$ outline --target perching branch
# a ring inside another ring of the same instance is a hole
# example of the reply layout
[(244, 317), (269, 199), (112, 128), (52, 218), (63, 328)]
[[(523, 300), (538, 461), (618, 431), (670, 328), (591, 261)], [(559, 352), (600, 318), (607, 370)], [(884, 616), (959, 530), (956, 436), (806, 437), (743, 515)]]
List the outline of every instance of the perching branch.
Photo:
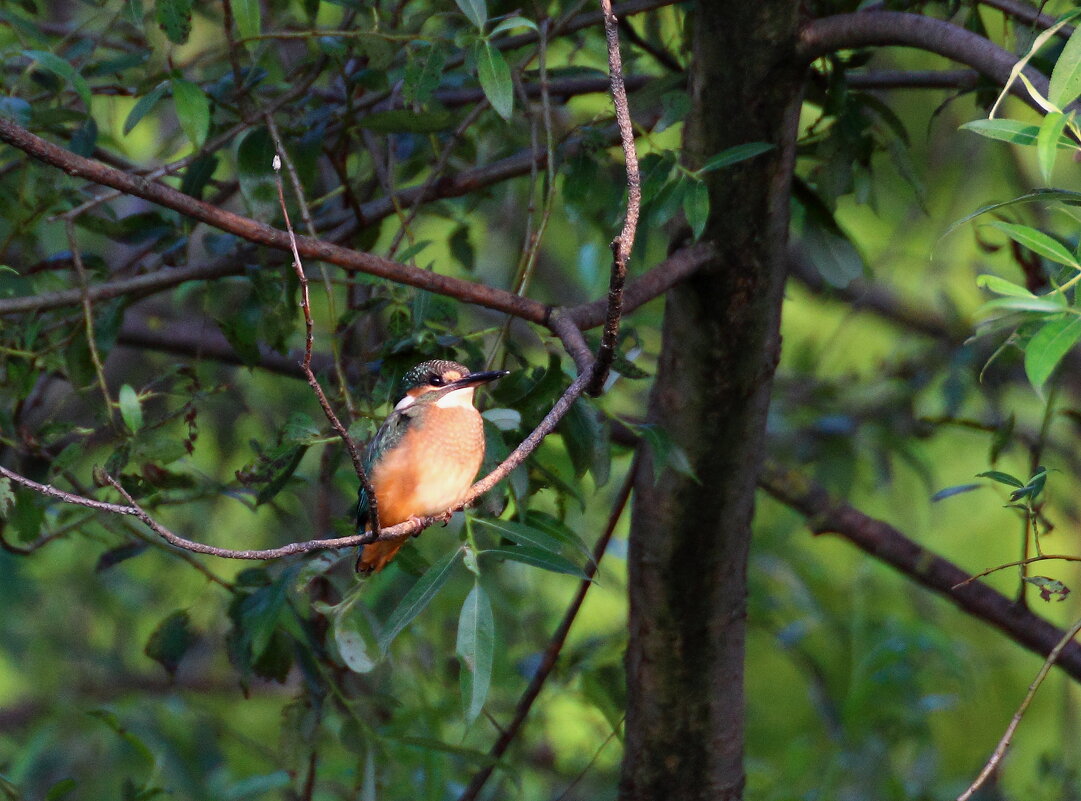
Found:
[(612, 10), (611, 0), (601, 0), (604, 19), (612, 97), (625, 158), (628, 196), (626, 214), (621, 234), (612, 241), (613, 259), (607, 301), (606, 320), (588, 393), (595, 396), (601, 394), (613, 359), (622, 315), (623, 294), (627, 271), (627, 264), (633, 248), (641, 204), (641, 189), (637, 155), (626, 90), (623, 79), (617, 20)]
[[(816, 534), (829, 533), (838, 534), (877, 559), (890, 565), (911, 579), (947, 598), (967, 613), (999, 629), (1015, 642), (1042, 656), (1050, 655), (1063, 638), (1063, 631), (1000, 593), (981, 583), (965, 584), (969, 575), (952, 563), (916, 543), (895, 528), (831, 497), (823, 488), (796, 472), (787, 470), (774, 463), (767, 463), (759, 479), (759, 486), (777, 500), (807, 517), (807, 526)], [(1057, 663), (1075, 680), (1081, 681), (1081, 645), (1069, 642), (1061, 651)]]

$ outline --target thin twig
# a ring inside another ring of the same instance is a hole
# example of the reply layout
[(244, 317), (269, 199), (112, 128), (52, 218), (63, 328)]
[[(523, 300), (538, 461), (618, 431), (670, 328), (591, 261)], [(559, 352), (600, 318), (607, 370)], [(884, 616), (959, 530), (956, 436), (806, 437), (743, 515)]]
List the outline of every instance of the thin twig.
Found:
[(559, 625), (552, 635), (534, 675), (517, 703), (514, 717), (504, 730), (489, 752), (490, 762), (475, 774), (458, 801), (474, 801), (491, 775), (496, 765), (520, 731), (527, 716), (553, 670), (571, 627), (582, 606), (595, 574), (628, 501), (638, 466), (637, 455), (632, 461), (625, 480), (616, 497), (605, 528), (593, 549), (591, 562), (585, 566), (586, 577), (582, 579)]
[(98, 385), (105, 402), (106, 414), (110, 425), (114, 424), (113, 403), (107, 385), (102, 361), (97, 348), (88, 280), (75, 232), (73, 218), (65, 218), (65, 229), (71, 255), (79, 280), (84, 327), (91, 360), (94, 367)]
[(1044, 554), (998, 565), (971, 576), (965, 580), (954, 585), (951, 589), (955, 590), (965, 586), (979, 579), (1004, 569), (1015, 567), (1023, 566), (1042, 561), (1055, 560), (1073, 562), (1081, 562), (1081, 556), (1072, 555), (1048, 554)]
[(641, 190), (637, 155), (626, 90), (623, 80), (617, 20), (612, 10), (611, 0), (601, 0), (607, 45), (611, 92), (625, 157), (628, 194), (627, 211), (621, 233), (611, 243), (613, 254), (606, 318), (592, 379), (588, 391), (590, 395), (599, 395), (603, 390), (614, 355), (622, 314), (623, 292), (627, 271), (627, 264), (633, 248), (641, 203)]
[(1008, 748), (1016, 729), (1029, 706), (1036, 692), (1039, 688), (1064, 649), (1081, 631), (1081, 619), (1079, 619), (1066, 633), (1047, 657), (1029, 688), (1025, 697), (1011, 720), (998, 744), (982, 770), (970, 786), (958, 797), (956, 801), (968, 801), (997, 768)]
[[(293, 255), (293, 267), (300, 283), (301, 303), (305, 324), (305, 351), (301, 366), (309, 385), (315, 394), (326, 417), (347, 448), (358, 479), (368, 495), (371, 532), (377, 538), (380, 530), (376, 495), (364, 468), (362, 457), (358, 447), (332, 408), (311, 367), (314, 325), (310, 307), (309, 285), (296, 244), (296, 239), (285, 203), (283, 185), (280, 174), (281, 156), (276, 154), (273, 164), (278, 195)], [(277, 135), (276, 127), (271, 127), (272, 135), (279, 153), (285, 149)]]

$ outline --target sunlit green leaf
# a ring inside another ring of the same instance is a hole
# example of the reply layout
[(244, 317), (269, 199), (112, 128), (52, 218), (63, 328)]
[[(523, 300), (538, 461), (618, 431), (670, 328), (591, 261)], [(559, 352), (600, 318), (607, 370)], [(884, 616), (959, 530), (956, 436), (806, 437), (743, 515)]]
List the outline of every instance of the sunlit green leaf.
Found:
[(1036, 296), (1026, 288), (991, 274), (982, 274), (977, 277), (976, 282), (978, 287), (985, 288), (996, 294), (1006, 296), (1031, 298)]
[(190, 35), (193, 0), (156, 0), (156, 14), (158, 23), (170, 41), (176, 44), (184, 44)]
[(130, 385), (124, 384), (121, 388), (118, 396), (118, 400), (121, 416), (125, 424), (132, 433), (137, 433), (143, 426), (143, 415), (140, 400), (137, 394)]
[(1060, 264), (1076, 267), (1081, 270), (1081, 265), (1069, 249), (1049, 235), (1029, 226), (999, 221), (988, 223), (989, 226), (1001, 231), (1013, 240), (1036, 253)]
[(1007, 473), (999, 471), (987, 471), (977, 474), (977, 477), (985, 477), (1002, 484), (1019, 488), (1025, 486), (1024, 482), (1017, 478)]
[(1040, 390), (1065, 356), (1081, 338), (1081, 317), (1072, 315), (1064, 318), (1049, 321), (1031, 338), (1025, 347), (1024, 365), (1026, 374), (1035, 389)]
[(1066, 115), (1060, 112), (1053, 112), (1046, 115), (1040, 126), (1037, 142), (1037, 161), (1043, 180), (1049, 182), (1057, 153), (1059, 140), (1066, 125), (1067, 119)]
[(232, 0), (231, 6), (237, 30), (238, 38), (247, 39), (257, 36), (261, 33), (261, 6), (259, 0)]
[(1048, 96), (1049, 101), (1060, 109), (1064, 109), (1081, 94), (1081, 28), (1077, 28), (1073, 32), (1059, 55), (1049, 81)]

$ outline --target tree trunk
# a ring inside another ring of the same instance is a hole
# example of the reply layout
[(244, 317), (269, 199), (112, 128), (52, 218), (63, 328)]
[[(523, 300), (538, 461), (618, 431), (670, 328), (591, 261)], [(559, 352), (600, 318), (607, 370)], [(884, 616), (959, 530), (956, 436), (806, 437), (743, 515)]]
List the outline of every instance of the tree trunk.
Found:
[(764, 431), (772, 379), (779, 352), (779, 320), (785, 274), (789, 190), (803, 71), (793, 59), (798, 7), (796, 0), (698, 1), (688, 24), (692, 39), (691, 108), (683, 143), (691, 167), (733, 145), (764, 141), (777, 145), (772, 152), (707, 176), (712, 211), (703, 237), (718, 244), (718, 258), (667, 294), (659, 370), (650, 401), (649, 418), (685, 450), (698, 481), (666, 468), (656, 483), (650, 458), (645, 460), (636, 480), (630, 547), (630, 637), (627, 658), (628, 706), (620, 798), (624, 801), (715, 801), (742, 797), (744, 720), (743, 675), (746, 603), (746, 570), (756, 479), (764, 453)]

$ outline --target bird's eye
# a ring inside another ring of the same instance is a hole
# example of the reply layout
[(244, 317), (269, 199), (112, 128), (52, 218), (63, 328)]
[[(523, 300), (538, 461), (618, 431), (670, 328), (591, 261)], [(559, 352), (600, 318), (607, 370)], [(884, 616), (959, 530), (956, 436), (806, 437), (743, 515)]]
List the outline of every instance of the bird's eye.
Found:
[(429, 384), (432, 386), (440, 387), (445, 384), (444, 380), (441, 375), (436, 374), (432, 374), (429, 379)]

